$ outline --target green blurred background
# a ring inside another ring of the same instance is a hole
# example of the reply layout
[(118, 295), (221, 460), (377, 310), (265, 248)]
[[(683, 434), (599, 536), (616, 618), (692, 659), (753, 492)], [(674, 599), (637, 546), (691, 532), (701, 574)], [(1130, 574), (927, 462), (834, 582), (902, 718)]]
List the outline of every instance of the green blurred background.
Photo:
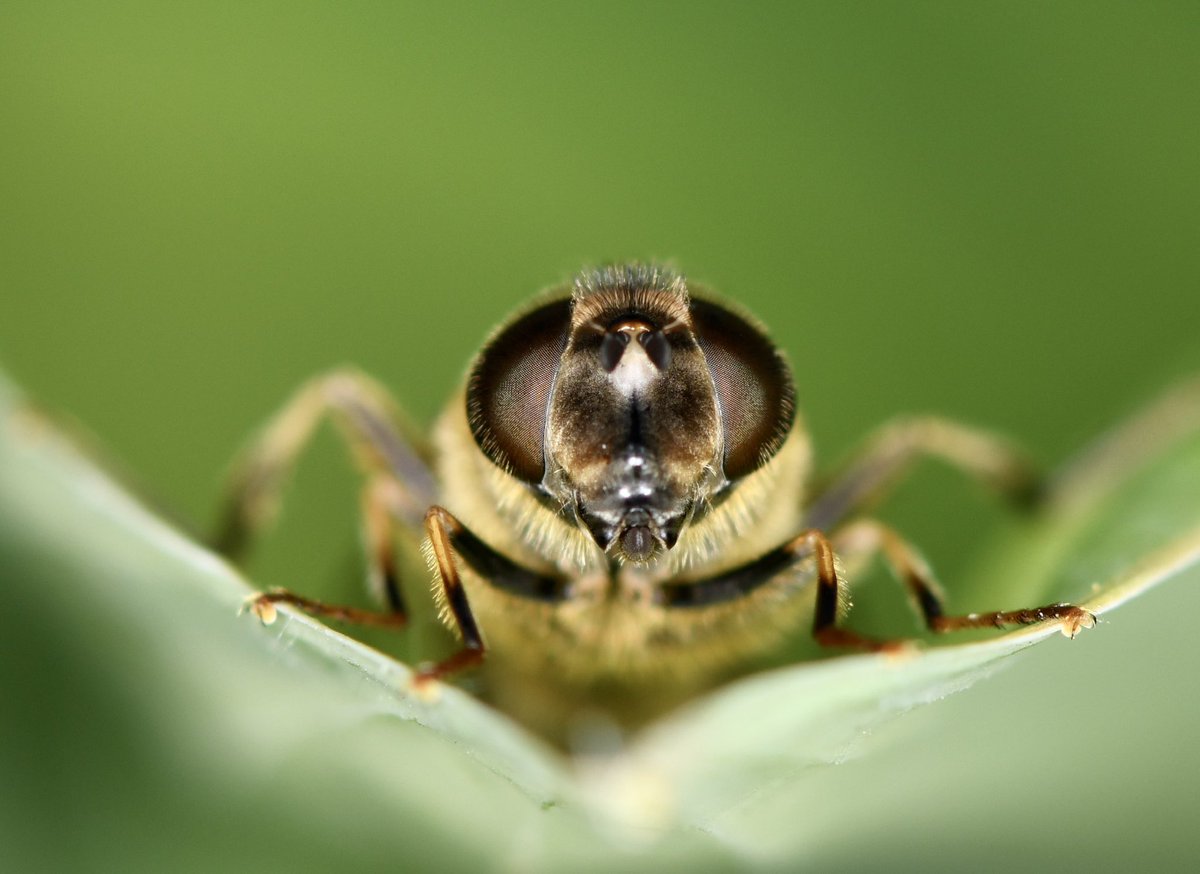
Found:
[[(621, 259), (665, 259), (758, 313), (794, 362), (804, 412), (826, 461), (896, 412), (936, 410), (1017, 435), (1050, 465), (1176, 376), (1200, 369), (1200, 111), (1200, 4), (1088, 3), (572, 4), (246, 3), (165, 4), (123, 0), (103, 4), (3, 3), (0, 15), (0, 361), (36, 398), (80, 421), (152, 494), (202, 528), (212, 515), (220, 474), (241, 442), (308, 375), (351, 361), (383, 380), (418, 421), (432, 418), (488, 329), (527, 296), (588, 264)], [(304, 464), (283, 526), (254, 562), (261, 580), (355, 588), (354, 483), (327, 436)], [(930, 468), (888, 510), (951, 581), (998, 510), (948, 473)]]

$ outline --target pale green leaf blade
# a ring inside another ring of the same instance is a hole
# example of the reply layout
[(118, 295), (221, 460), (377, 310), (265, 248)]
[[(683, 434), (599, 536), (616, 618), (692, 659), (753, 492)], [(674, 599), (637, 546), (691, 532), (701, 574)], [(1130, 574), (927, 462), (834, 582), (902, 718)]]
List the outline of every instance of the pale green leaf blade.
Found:
[[(6, 851), (72, 862), (91, 852), (111, 859), (172, 861), (181, 835), (193, 835), (201, 865), (237, 859), (288, 859), (297, 867), (363, 863), (391, 854), (478, 866), (551, 868), (620, 852), (645, 863), (701, 857), (714, 866), (731, 860), (713, 849), (747, 853), (774, 810), (791, 836), (776, 851), (821, 845), (786, 805), (811, 778), (853, 755), (864, 732), (901, 712), (960, 690), (993, 670), (1001, 659), (1058, 632), (1047, 625), (896, 657), (852, 656), (775, 670), (732, 684), (654, 726), (615, 759), (567, 761), (457, 689), (447, 686), (433, 702), (411, 694), (409, 668), (307, 618), (286, 611), (272, 628), (236, 612), (249, 587), (229, 566), (148, 513), (0, 382), (0, 547), (10, 605), (4, 664), (9, 694), (7, 785), (13, 786), (3, 816)], [(1150, 464), (1121, 479), (1099, 465), (1079, 489), (1088, 501), (1059, 500), (1048, 513), (1003, 535), (978, 583), (979, 598), (1018, 581), (1048, 598), (1085, 595), (1098, 614), (1200, 561), (1200, 442), (1193, 438), (1171, 450), (1155, 447)], [(53, 804), (12, 804), (22, 790), (27, 797), (51, 791), (88, 797), (78, 844), (54, 844)], [(75, 764), (70, 775), (20, 767), (13, 750), (33, 743), (32, 762), (50, 761), (35, 742), (52, 724), (60, 733), (53, 746)], [(42, 699), (81, 703), (85, 717), (47, 722), (36, 705)], [(853, 816), (855, 789), (821, 797), (825, 817)]]

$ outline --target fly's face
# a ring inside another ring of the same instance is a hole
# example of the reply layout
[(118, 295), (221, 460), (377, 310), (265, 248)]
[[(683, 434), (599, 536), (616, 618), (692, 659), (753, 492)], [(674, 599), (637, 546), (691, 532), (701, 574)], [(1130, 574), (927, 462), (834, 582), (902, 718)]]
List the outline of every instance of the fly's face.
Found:
[(647, 564), (674, 547), (685, 526), (705, 515), (722, 493), (767, 461), (781, 445), (793, 420), (792, 383), (787, 366), (757, 326), (723, 306), (691, 297), (681, 277), (655, 268), (620, 267), (580, 276), (570, 297), (553, 300), (519, 317), (491, 339), (472, 370), (467, 399), (472, 432), (485, 454), (587, 532), (603, 552), (618, 560)]
[(569, 334), (547, 415), (546, 452), (552, 463), (543, 484), (558, 500), (570, 505), (600, 547), (612, 555), (643, 563), (673, 546), (696, 506), (724, 487), (719, 412), (711, 378), (693, 331), (683, 288), (604, 288), (579, 290), (575, 297)]

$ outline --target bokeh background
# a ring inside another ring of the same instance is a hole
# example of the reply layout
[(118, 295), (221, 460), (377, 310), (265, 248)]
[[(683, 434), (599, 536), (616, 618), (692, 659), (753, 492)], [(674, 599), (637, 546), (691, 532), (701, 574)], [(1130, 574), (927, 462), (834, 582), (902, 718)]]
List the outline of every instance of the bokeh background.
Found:
[[(221, 473), (244, 438), (306, 377), (348, 361), (383, 379), (418, 422), (434, 416), (488, 329), (523, 299), (586, 265), (632, 258), (664, 260), (745, 304), (769, 325), (795, 367), (802, 406), (823, 459), (836, 458), (876, 424), (901, 411), (939, 411), (1016, 435), (1049, 466), (1179, 375), (1200, 370), (1200, 6), (1189, 3), (526, 4), (258, 3), (167, 4), (121, 0), (103, 4), (3, 3), (0, 23), (0, 363), (39, 400), (81, 423), (149, 494), (200, 530), (210, 523)], [(323, 436), (301, 467), (285, 520), (251, 565), (264, 582), (356, 589), (354, 482), (333, 439)], [(1001, 510), (949, 473), (931, 466), (896, 498), (886, 515), (922, 545), (950, 583)], [(1192, 839), (1178, 827), (1196, 801), (1161, 788), (1172, 769), (1160, 742), (1145, 785), (1143, 796), (1115, 777), (1098, 801), (1032, 793), (1078, 831), (1125, 798), (1115, 818), (1146, 817), (1127, 830), (1093, 829), (1111, 852), (1153, 844), (1166, 862)], [(1128, 637), (1103, 668), (1112, 699), (1090, 718), (1102, 725), (1133, 709), (1148, 674), (1171, 688), (1172, 676)], [(987, 690), (961, 705), (1001, 736), (1026, 729), (1029, 767), (1051, 768), (1055, 753), (1036, 758), (1057, 724), (987, 710)], [(1018, 816), (1014, 826), (979, 827), (975, 844), (1052, 826), (1014, 801), (978, 800), (981, 822)], [(925, 836), (877, 846), (876, 860), (916, 864), (935, 849), (932, 830)], [(1019, 700), (1021, 678), (1091, 668), (1076, 646), (1065, 669), (1045, 660), (995, 681)], [(1130, 611), (1153, 634), (1155, 612), (1194, 596), (1162, 591)], [(935, 715), (909, 749), (947, 747)], [(1058, 744), (1068, 746), (1086, 723), (1064, 722)], [(1111, 733), (1096, 748), (1144, 745)], [(1168, 708), (1141, 738), (1182, 717)]]

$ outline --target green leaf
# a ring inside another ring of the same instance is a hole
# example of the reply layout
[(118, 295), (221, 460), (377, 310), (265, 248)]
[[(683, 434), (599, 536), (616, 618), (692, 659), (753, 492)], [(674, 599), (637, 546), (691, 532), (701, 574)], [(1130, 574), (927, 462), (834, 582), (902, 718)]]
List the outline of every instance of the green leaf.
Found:
[[(903, 656), (858, 655), (787, 666), (732, 683), (646, 729), (618, 754), (568, 760), (453, 686), (441, 687), (432, 701), (413, 694), (408, 667), (291, 610), (268, 628), (238, 610), (252, 588), (234, 569), (147, 511), (22, 399), (15, 387), (0, 381), (0, 549), (6, 605), (0, 632), (4, 798), (0, 813), (0, 861), (47, 867), (287, 867), (293, 870), (392, 865), (553, 870), (594, 865), (733, 867), (753, 859), (819, 858), (836, 844), (851, 862), (854, 813), (873, 785), (860, 768), (842, 780), (837, 766), (862, 747), (866, 733), (897, 715), (970, 686), (1016, 652), (1059, 635), (1052, 625), (921, 648)], [(980, 610), (1076, 598), (1100, 616), (1169, 576), (1195, 575), (1200, 556), (1200, 390), (1192, 384), (1063, 475), (1046, 511), (1003, 531), (955, 602)], [(1071, 645), (1084, 649), (1103, 626)]]

